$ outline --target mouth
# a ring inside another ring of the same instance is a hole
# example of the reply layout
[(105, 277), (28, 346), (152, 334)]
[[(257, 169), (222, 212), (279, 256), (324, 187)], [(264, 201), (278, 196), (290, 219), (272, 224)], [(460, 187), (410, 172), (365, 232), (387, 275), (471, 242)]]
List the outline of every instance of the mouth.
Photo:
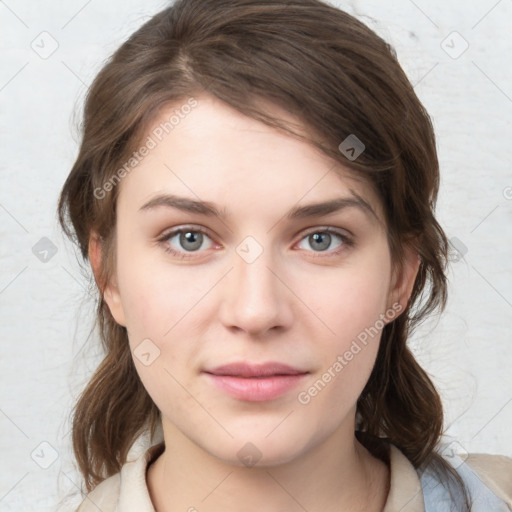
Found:
[(299, 383), (309, 372), (304, 370), (280, 363), (274, 362), (259, 364), (252, 364), (240, 362), (217, 367), (203, 372), (212, 384), (232, 397), (243, 401), (262, 402), (271, 400), (283, 395), (295, 388)]

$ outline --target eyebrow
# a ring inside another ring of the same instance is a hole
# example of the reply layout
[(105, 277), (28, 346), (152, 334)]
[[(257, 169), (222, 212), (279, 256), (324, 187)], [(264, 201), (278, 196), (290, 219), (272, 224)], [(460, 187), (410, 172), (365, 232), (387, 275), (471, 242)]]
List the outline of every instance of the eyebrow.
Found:
[[(286, 219), (291, 220), (319, 217), (349, 208), (357, 208), (370, 217), (372, 216), (378, 220), (378, 216), (368, 202), (363, 198), (351, 190), (352, 196), (336, 198), (328, 201), (315, 203), (310, 204), (293, 208), (286, 215)], [(207, 201), (199, 201), (184, 197), (174, 195), (160, 194), (151, 199), (138, 210), (145, 211), (161, 207), (173, 208), (187, 212), (194, 213), (223, 220), (227, 219), (228, 215), (226, 208), (219, 209), (215, 204)]]

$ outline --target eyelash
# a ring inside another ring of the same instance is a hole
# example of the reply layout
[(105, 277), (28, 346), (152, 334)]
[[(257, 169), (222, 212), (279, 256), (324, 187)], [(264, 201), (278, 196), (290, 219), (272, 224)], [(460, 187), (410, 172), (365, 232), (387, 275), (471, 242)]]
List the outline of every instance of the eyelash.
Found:
[[(176, 250), (169, 246), (168, 241), (178, 234), (186, 232), (201, 233), (211, 239), (207, 231), (201, 228), (192, 226), (185, 226), (173, 230), (167, 233), (157, 240), (162, 244), (165, 251), (180, 259), (187, 259), (194, 258), (194, 252), (189, 253), (176, 251)], [(342, 246), (325, 255), (323, 251), (318, 252), (312, 258), (323, 257), (335, 257), (348, 248), (352, 247), (356, 244), (353, 239), (345, 234), (328, 227), (321, 227), (309, 231), (303, 235), (300, 241), (313, 234), (333, 234), (339, 237), (343, 242)]]

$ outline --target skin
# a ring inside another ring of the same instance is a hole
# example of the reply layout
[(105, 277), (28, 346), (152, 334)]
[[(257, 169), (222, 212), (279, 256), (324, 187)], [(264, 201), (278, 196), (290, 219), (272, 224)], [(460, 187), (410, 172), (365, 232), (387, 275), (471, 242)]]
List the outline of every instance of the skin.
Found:
[[(161, 353), (148, 367), (134, 356), (135, 365), (143, 384), (161, 412), (166, 450), (149, 468), (146, 480), (156, 511), (299, 511), (382, 510), (388, 493), (389, 471), (385, 463), (373, 457), (354, 437), (356, 402), (375, 364), (380, 332), (306, 405), (297, 400), (298, 393), (311, 387), (349, 347), (358, 334), (371, 326), (395, 304), (405, 309), (420, 262), (415, 253), (407, 253), (402, 273), (393, 272), (381, 203), (368, 185), (351, 177), (348, 171), (311, 146), (244, 116), (211, 96), (199, 96), (197, 106), (121, 181), (117, 209), (116, 269), (103, 294), (116, 321), (127, 328), (131, 351), (147, 338)], [(236, 361), (280, 361), (309, 372), (298, 388), (268, 402), (249, 402), (231, 397), (212, 385), (201, 370)], [(354, 194), (366, 199), (377, 216), (350, 207), (318, 218), (287, 220), (284, 215), (293, 207)], [(228, 218), (221, 220), (162, 206), (141, 211), (141, 206), (163, 192), (212, 202), (227, 210)], [(166, 243), (157, 240), (173, 228), (192, 225), (209, 231), (196, 252), (176, 235)], [(308, 235), (321, 232), (328, 226), (354, 239), (352, 247), (334, 235), (324, 251)], [(246, 236), (253, 237), (263, 252), (250, 264), (236, 251)], [(247, 468), (236, 454), (249, 442), (256, 446), (261, 456), (256, 465)], [(92, 232), (89, 254), (96, 276), (100, 270), (101, 246)], [(166, 245), (190, 257), (184, 260), (165, 251)], [(167, 118), (176, 105), (162, 111), (155, 125)], [(298, 122), (287, 113), (272, 107), (283, 119)]]

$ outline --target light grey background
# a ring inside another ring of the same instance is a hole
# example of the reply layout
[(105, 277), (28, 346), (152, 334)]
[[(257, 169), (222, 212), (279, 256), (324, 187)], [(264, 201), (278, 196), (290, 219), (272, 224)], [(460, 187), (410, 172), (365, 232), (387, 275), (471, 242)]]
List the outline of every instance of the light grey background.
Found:
[[(69, 417), (73, 401), (100, 360), (100, 350), (95, 336), (88, 337), (92, 320), (91, 301), (87, 301), (88, 277), (82, 273), (73, 252), (58, 228), (55, 213), (57, 197), (76, 155), (78, 138), (73, 111), (79, 113), (86, 90), (104, 61), (133, 30), (167, 4), (162, 1), (113, 0), (107, 3), (91, 0), (33, 2), (9, 0), (0, 1), (2, 63), (0, 71), (1, 138), (0, 239), (1, 384), (0, 397), (1, 460), (0, 507), (2, 511), (51, 511), (62, 500), (62, 510), (71, 510), (81, 501), (79, 496), (64, 498), (78, 492), (80, 481), (70, 452)], [(512, 422), (512, 321), (512, 183), (511, 160), (512, 69), (510, 65), (512, 22), (512, 1), (485, 0), (464, 2), (451, 0), (339, 2), (335, 3), (365, 21), (396, 48), (399, 58), (419, 96), (432, 115), (437, 133), (442, 179), (438, 211), (440, 222), (464, 257), (452, 263), (449, 306), (443, 317), (427, 322), (411, 340), (411, 347), (434, 379), (445, 401), (448, 430), (447, 446), (455, 438), (457, 451), (500, 453), (512, 456), (511, 426)], [(52, 243), (39, 241), (46, 236)]]

